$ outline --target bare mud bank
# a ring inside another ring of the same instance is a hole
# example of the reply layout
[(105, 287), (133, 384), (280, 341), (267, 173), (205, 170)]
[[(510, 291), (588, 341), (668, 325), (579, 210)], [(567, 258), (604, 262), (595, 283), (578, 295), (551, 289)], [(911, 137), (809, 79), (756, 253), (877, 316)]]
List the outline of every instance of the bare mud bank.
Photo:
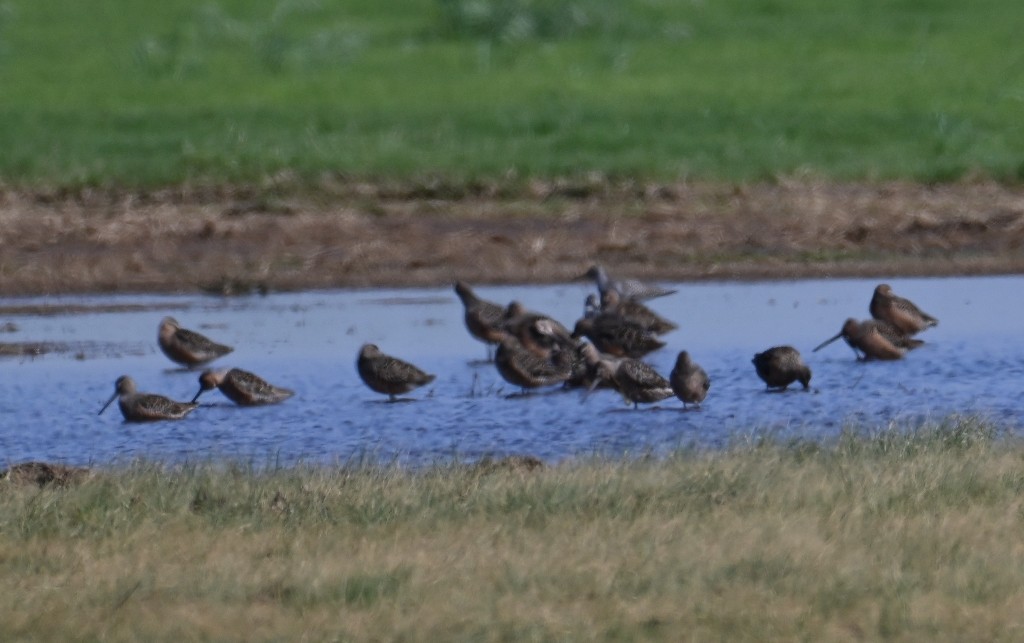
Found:
[(0, 295), (134, 291), (206, 291), (223, 294), (312, 288), (440, 285), (459, 278), (476, 283), (559, 282), (579, 276), (594, 261), (619, 274), (667, 280), (756, 279), (839, 276), (994, 274), (1024, 272), (1024, 188), (988, 182), (929, 185), (896, 182), (875, 184), (786, 181), (749, 185), (580, 182), (538, 182), (520, 186), (345, 183), (327, 190), (266, 192), (240, 188), (176, 189), (148, 192), (91, 189), (68, 192), (9, 190), (0, 192)]

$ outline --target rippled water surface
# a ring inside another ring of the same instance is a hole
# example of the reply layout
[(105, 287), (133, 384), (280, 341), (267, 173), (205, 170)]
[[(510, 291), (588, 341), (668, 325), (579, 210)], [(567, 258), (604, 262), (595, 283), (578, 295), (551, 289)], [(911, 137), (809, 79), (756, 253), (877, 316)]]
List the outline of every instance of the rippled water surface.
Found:
[[(647, 358), (666, 377), (679, 350), (687, 349), (712, 377), (712, 389), (702, 409), (685, 411), (675, 398), (638, 410), (626, 407), (613, 392), (599, 391), (583, 401), (579, 392), (549, 391), (521, 398), (484, 362), (485, 347), (470, 337), (462, 324), (462, 306), (450, 289), (313, 292), (233, 299), (192, 296), (118, 296), (0, 300), (0, 343), (39, 343), (57, 349), (43, 355), (0, 358), (0, 464), (35, 459), (81, 464), (119, 462), (141, 457), (163, 460), (232, 459), (264, 463), (341, 462), (364, 457), (412, 464), (528, 453), (552, 462), (576, 455), (638, 453), (688, 445), (715, 446), (758, 431), (825, 439), (847, 426), (877, 428), (894, 421), (940, 420), (951, 414), (974, 414), (1011, 428), (1021, 427), (1024, 414), (1024, 276), (979, 278), (891, 279), (895, 291), (942, 320), (920, 336), (928, 343), (899, 362), (859, 363), (841, 341), (813, 354), (810, 349), (837, 332), (846, 317), (864, 318), (875, 280), (825, 280), (790, 282), (678, 284), (679, 293), (651, 302), (652, 307), (681, 326), (665, 338), (669, 346)], [(165, 314), (237, 350), (214, 365), (244, 368), (298, 392), (293, 399), (274, 407), (238, 408), (216, 391), (204, 394), (201, 407), (182, 422), (124, 424), (115, 405), (97, 416), (118, 375), (131, 374), (141, 390), (188, 401), (198, 389), (197, 373), (177, 369), (156, 347), (157, 324)], [(438, 375), (436, 382), (409, 395), (414, 401), (390, 404), (361, 384), (355, 369), (356, 352), (366, 341)], [(766, 393), (749, 360), (755, 352), (785, 342), (800, 348), (813, 371), (812, 392)], [(572, 326), (590, 289), (585, 283), (546, 287), (480, 287), (479, 295), (504, 304), (515, 298)]]

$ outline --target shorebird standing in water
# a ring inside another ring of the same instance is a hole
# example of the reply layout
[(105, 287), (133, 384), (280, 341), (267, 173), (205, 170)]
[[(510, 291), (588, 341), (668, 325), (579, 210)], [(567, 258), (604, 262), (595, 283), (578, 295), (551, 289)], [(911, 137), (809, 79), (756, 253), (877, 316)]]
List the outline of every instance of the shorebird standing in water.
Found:
[(434, 381), (435, 375), (426, 373), (417, 367), (400, 359), (384, 354), (375, 344), (364, 344), (361, 348), (357, 361), (357, 370), (364, 383), (372, 390), (389, 396), (389, 401), (397, 401), (397, 396)]
[(158, 342), (161, 349), (168, 358), (177, 363), (190, 368), (201, 366), (215, 359), (233, 351), (231, 347), (214, 342), (203, 335), (181, 327), (177, 320), (171, 317), (165, 317), (160, 322), (158, 334)]
[(911, 301), (893, 294), (892, 289), (888, 284), (879, 284), (874, 291), (869, 307), (870, 313), (874, 319), (881, 320), (891, 325), (907, 336), (911, 336), (938, 324), (938, 319), (922, 311)]
[(807, 391), (811, 377), (811, 370), (804, 362), (799, 352), (791, 346), (777, 346), (756, 354), (752, 360), (758, 375), (765, 383), (769, 390), (774, 389), (784, 390), (795, 381), (799, 381)]
[(217, 388), (229, 399), (240, 406), (253, 406), (275, 404), (294, 396), (294, 391), (273, 385), (254, 374), (237, 368), (219, 371), (206, 370), (199, 377), (200, 388), (192, 400), (195, 404), (203, 392)]
[(199, 405), (192, 403), (177, 402), (161, 395), (137, 392), (136, 385), (131, 377), (125, 375), (118, 378), (115, 383), (115, 392), (99, 411), (100, 415), (117, 398), (124, 419), (129, 422), (141, 422), (163, 420), (182, 419)]
[(506, 312), (504, 307), (496, 303), (479, 298), (471, 287), (463, 281), (457, 281), (453, 287), (462, 302), (464, 307), (464, 322), (470, 334), (475, 338), (485, 343), (487, 347), (487, 360), (491, 361), (493, 356), (491, 347), (498, 344), (504, 336), (503, 326)]
[(608, 290), (601, 298), (601, 312), (615, 314), (629, 321), (637, 323), (653, 334), (662, 335), (678, 328), (676, 324), (664, 318), (637, 300), (624, 298), (615, 290)]
[(531, 311), (518, 301), (511, 301), (507, 307), (505, 314), (504, 331), (516, 338), (523, 347), (537, 355), (544, 358), (550, 358), (556, 352), (562, 350), (575, 350), (577, 343), (565, 326), (553, 318), (545, 314)]
[(645, 300), (668, 295), (677, 292), (676, 290), (669, 290), (656, 285), (645, 283), (634, 279), (620, 280), (612, 279), (602, 266), (594, 263), (580, 279), (594, 279), (602, 298), (610, 290), (616, 290), (623, 299)]
[(640, 403), (654, 403), (672, 396), (673, 392), (670, 382), (663, 377), (652, 367), (639, 359), (626, 357), (602, 357), (597, 366), (598, 378), (590, 385), (589, 394), (602, 380), (611, 384), (627, 402), (631, 402), (636, 410)]
[(855, 319), (848, 317), (839, 333), (814, 348), (815, 352), (841, 338), (851, 347), (858, 359), (869, 360), (894, 360), (902, 358), (908, 351), (921, 346), (924, 342), (909, 337), (892, 325), (884, 321), (875, 319), (859, 322)]
[(612, 313), (602, 313), (594, 317), (581, 319), (577, 321), (572, 334), (572, 338), (588, 337), (601, 352), (620, 357), (640, 358), (665, 346), (664, 342), (659, 339), (640, 324)]
[(701, 366), (693, 362), (688, 352), (684, 350), (678, 354), (676, 363), (670, 374), (669, 380), (675, 394), (684, 404), (684, 410), (687, 404), (699, 404), (706, 398), (711, 382), (707, 374)]
[(495, 355), (495, 364), (501, 377), (511, 384), (520, 387), (524, 393), (529, 389), (551, 386), (563, 383), (571, 377), (573, 369), (574, 351), (555, 347), (550, 355), (546, 357), (540, 355), (526, 347), (513, 335), (508, 335), (500, 343)]

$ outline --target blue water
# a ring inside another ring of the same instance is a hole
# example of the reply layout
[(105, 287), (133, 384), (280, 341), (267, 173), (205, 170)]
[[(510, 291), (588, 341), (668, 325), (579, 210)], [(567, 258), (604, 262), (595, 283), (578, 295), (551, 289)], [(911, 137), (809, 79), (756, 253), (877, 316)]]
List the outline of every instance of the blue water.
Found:
[[(366, 458), (412, 465), (488, 455), (531, 454), (552, 462), (575, 456), (637, 454), (683, 446), (716, 447), (762, 430), (784, 437), (829, 438), (848, 426), (871, 429), (962, 414), (977, 415), (1014, 430), (1024, 424), (1024, 276), (889, 280), (896, 293), (910, 298), (942, 322), (919, 336), (928, 343), (899, 362), (860, 363), (841, 341), (813, 354), (810, 349), (837, 332), (846, 317), (865, 318), (875, 280), (676, 284), (678, 294), (652, 301), (651, 306), (681, 326), (648, 361), (667, 376), (679, 349), (687, 349), (712, 377), (710, 396), (699, 410), (685, 411), (675, 398), (634, 412), (612, 392), (598, 391), (585, 400), (576, 391), (507, 398), (517, 390), (504, 382), (491, 364), (480, 364), (486, 349), (463, 328), (461, 304), (449, 289), (304, 292), (235, 299), (144, 295), (0, 299), (0, 323), (13, 322), (18, 331), (0, 334), (0, 342), (58, 342), (69, 349), (34, 358), (0, 358), (0, 465), (32, 459), (96, 465), (143, 458), (168, 461), (226, 459), (271, 463), (334, 463)], [(188, 401), (198, 389), (197, 373), (179, 370), (155, 346), (158, 321), (170, 313), (184, 325), (237, 348), (214, 366), (244, 368), (298, 392), (289, 402), (273, 407), (237, 408), (215, 390), (199, 399), (204, 405), (183, 421), (125, 424), (114, 404), (102, 415), (96, 415), (120, 374), (132, 375), (141, 390)], [(366, 341), (438, 375), (436, 382), (407, 396), (416, 401), (391, 404), (362, 385), (355, 370), (356, 351)], [(752, 354), (779, 343), (800, 348), (813, 372), (812, 392), (766, 393), (750, 362)], [(587, 284), (540, 287), (479, 287), (479, 295), (503, 303), (516, 299), (571, 326), (582, 310)], [(71, 314), (11, 314), (11, 306), (76, 304), (96, 310)], [(142, 306), (142, 310), (118, 311), (120, 305)]]

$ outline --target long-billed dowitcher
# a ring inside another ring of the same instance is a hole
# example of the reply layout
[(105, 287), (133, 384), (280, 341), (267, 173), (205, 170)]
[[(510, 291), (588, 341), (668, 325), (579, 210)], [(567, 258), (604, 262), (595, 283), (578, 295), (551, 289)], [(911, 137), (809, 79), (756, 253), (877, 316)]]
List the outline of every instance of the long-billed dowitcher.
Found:
[(573, 350), (576, 346), (575, 340), (563, 324), (547, 315), (529, 310), (518, 301), (513, 301), (506, 307), (504, 330), (518, 339), (522, 346), (541, 357), (550, 357), (555, 350)]
[(855, 319), (849, 317), (844, 323), (839, 333), (814, 348), (815, 352), (841, 338), (851, 347), (858, 359), (893, 360), (902, 358), (908, 351), (921, 346), (924, 342), (909, 337), (898, 329), (885, 321), (874, 319), (859, 322)]
[(357, 369), (361, 378), (368, 387), (376, 392), (388, 395), (390, 401), (396, 401), (398, 395), (409, 392), (419, 387), (434, 381), (435, 375), (426, 373), (417, 367), (405, 361), (385, 354), (374, 344), (364, 344), (361, 348), (357, 361)]
[(565, 384), (565, 388), (591, 388), (592, 383), (595, 387), (613, 387), (611, 382), (600, 378), (597, 370), (602, 359), (614, 359), (613, 356), (601, 354), (592, 343), (580, 340), (573, 353), (571, 373)]
[(711, 382), (706, 372), (701, 366), (694, 362), (688, 352), (684, 350), (679, 353), (674, 367), (670, 374), (669, 380), (675, 394), (684, 404), (684, 408), (689, 404), (699, 404), (706, 398)]
[(495, 355), (495, 364), (501, 377), (510, 383), (521, 388), (524, 392), (528, 389), (557, 385), (569, 379), (572, 373), (573, 355), (571, 351), (556, 348), (548, 358), (541, 356), (523, 346), (515, 336), (508, 335), (499, 345)]
[(665, 343), (639, 324), (612, 313), (603, 313), (595, 317), (578, 319), (572, 334), (572, 338), (588, 337), (601, 352), (616, 356), (637, 358), (642, 357), (665, 346)]
[(758, 375), (766, 384), (767, 388), (784, 390), (795, 381), (799, 381), (805, 390), (809, 390), (809, 383), (811, 379), (811, 370), (804, 362), (799, 352), (791, 346), (777, 346), (756, 354), (752, 360)]
[(870, 312), (873, 318), (887, 322), (903, 333), (909, 336), (916, 334), (927, 328), (937, 325), (938, 321), (935, 317), (923, 312), (911, 301), (893, 294), (892, 289), (888, 284), (879, 284), (875, 289), (869, 307)]
[(503, 326), (505, 322), (505, 308), (499, 304), (479, 298), (471, 287), (463, 281), (457, 281), (454, 286), (454, 290), (459, 297), (464, 307), (464, 321), (470, 335), (486, 344), (488, 360), (493, 359), (491, 346), (499, 343), (505, 333)]
[[(673, 392), (670, 382), (663, 377), (650, 365), (638, 359), (625, 357), (605, 357), (600, 360), (597, 371), (600, 379), (609, 382), (622, 396), (626, 401), (632, 403), (635, 410), (642, 403), (654, 403), (672, 396)], [(596, 382), (591, 384), (590, 391), (596, 388)]]
[(639, 301), (631, 299), (625, 299), (615, 290), (609, 290), (601, 298), (601, 310), (606, 313), (616, 314), (643, 327), (650, 332), (659, 335), (665, 334), (678, 328), (676, 324), (664, 318)]
[(233, 351), (232, 347), (216, 343), (203, 335), (181, 327), (177, 320), (171, 317), (166, 317), (161, 320), (158, 333), (158, 342), (161, 349), (168, 358), (177, 363), (191, 368), (201, 366), (215, 359)]
[(205, 370), (199, 377), (200, 388), (192, 400), (195, 404), (203, 392), (217, 388), (230, 400), (241, 406), (253, 406), (273, 404), (281, 402), (293, 396), (294, 391), (273, 385), (252, 373), (241, 369), (234, 368), (221, 371)]
[(125, 420), (131, 422), (141, 422), (163, 420), (182, 419), (199, 405), (193, 403), (177, 402), (161, 395), (137, 392), (136, 384), (131, 377), (125, 375), (118, 378), (115, 383), (115, 392), (99, 411), (100, 415), (116, 398)]
[(594, 279), (599, 291), (603, 297), (610, 290), (615, 290), (625, 299), (645, 300), (672, 294), (678, 291), (666, 289), (656, 285), (645, 283), (635, 279), (617, 280), (610, 277), (602, 266), (594, 263), (580, 279)]

